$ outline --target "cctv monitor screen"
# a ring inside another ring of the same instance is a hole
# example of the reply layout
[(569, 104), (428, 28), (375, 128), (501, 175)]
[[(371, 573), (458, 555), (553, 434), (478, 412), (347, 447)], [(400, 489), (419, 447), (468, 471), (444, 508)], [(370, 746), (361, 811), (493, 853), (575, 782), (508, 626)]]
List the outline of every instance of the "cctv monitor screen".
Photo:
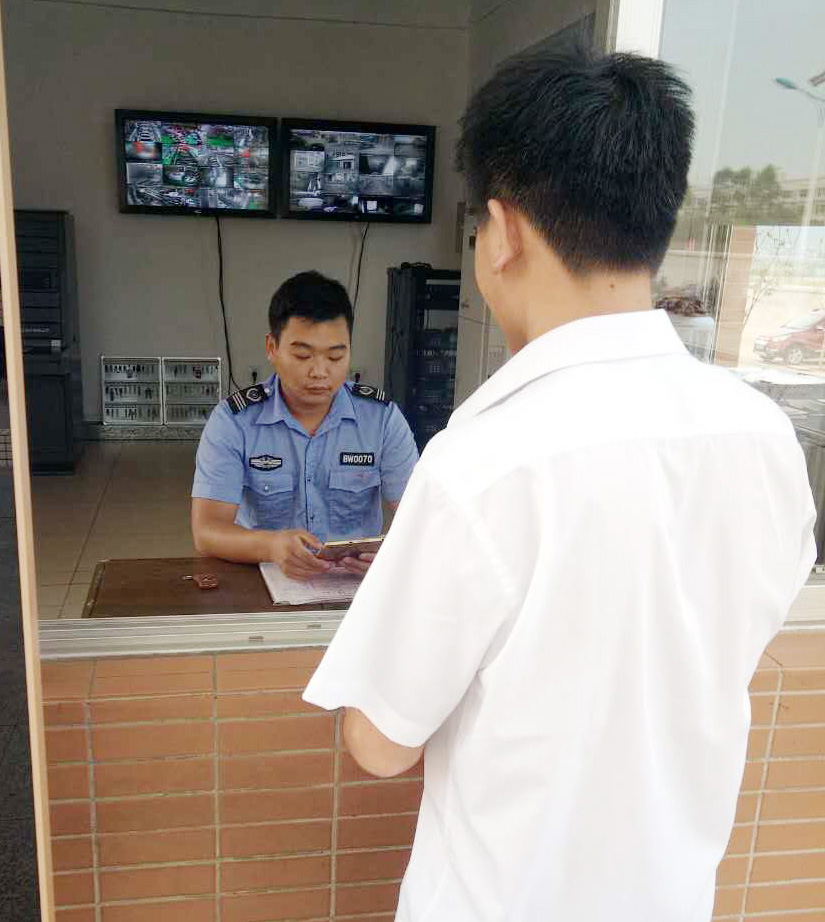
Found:
[(265, 118), (120, 110), (116, 114), (116, 133), (120, 188), (120, 211), (130, 213), (271, 217), (275, 215), (275, 171), (277, 120)]
[(282, 160), (283, 178), (281, 198), (281, 213), (284, 217), (414, 223), (431, 222), (435, 136), (434, 127), (421, 126), (347, 122), (284, 120), (282, 124)]

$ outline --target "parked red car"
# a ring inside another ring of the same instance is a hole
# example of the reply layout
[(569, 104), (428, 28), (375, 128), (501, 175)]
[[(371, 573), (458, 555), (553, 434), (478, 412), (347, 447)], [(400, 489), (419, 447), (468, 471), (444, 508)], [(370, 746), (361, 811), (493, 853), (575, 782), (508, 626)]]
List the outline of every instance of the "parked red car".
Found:
[(777, 359), (791, 365), (797, 365), (806, 360), (818, 360), (825, 344), (825, 311), (816, 311), (793, 319), (785, 324), (774, 335), (757, 337), (754, 344), (754, 351), (768, 361)]

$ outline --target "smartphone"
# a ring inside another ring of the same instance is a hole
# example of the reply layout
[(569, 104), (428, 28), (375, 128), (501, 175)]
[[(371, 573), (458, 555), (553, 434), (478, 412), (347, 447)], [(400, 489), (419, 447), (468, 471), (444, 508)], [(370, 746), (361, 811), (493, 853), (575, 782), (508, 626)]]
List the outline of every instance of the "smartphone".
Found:
[(378, 537), (335, 541), (327, 542), (317, 553), (317, 558), (328, 561), (337, 561), (347, 557), (356, 557), (364, 553), (377, 553), (383, 540), (383, 535)]

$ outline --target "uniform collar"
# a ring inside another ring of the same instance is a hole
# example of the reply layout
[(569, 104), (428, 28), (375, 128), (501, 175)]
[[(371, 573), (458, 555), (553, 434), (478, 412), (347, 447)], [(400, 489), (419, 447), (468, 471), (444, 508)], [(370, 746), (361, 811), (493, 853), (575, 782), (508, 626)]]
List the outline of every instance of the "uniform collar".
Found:
[(668, 355), (688, 355), (687, 351), (663, 310), (645, 310), (587, 317), (566, 324), (548, 332), (525, 346), (498, 371), (475, 391), (451, 416), (450, 426), (465, 422), (505, 399), (531, 382), (559, 370), (584, 365)]
[[(297, 421), (284, 402), (280, 389), (277, 375), (273, 375), (263, 386), (269, 391), (269, 397), (262, 406), (260, 413), (255, 421), (257, 425), (268, 425), (283, 422), (290, 428), (307, 435), (303, 426)], [(344, 419), (357, 419), (351, 396), (345, 384), (339, 389), (334, 398), (327, 414), (315, 434), (319, 435), (335, 427)]]
[(334, 398), (329, 411), (327, 415), (322, 422), (315, 434), (320, 435), (336, 427), (345, 419), (357, 420), (352, 398), (346, 383), (338, 390)]

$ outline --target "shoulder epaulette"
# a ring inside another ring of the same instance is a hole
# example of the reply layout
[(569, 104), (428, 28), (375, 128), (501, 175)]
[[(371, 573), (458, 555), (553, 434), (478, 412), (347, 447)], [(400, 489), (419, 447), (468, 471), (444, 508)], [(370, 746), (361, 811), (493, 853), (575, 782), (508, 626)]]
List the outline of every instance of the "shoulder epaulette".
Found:
[(371, 400), (385, 404), (390, 402), (384, 390), (373, 386), (356, 383), (351, 386), (351, 390), (354, 395), (361, 398)]
[(264, 402), (270, 395), (269, 390), (262, 385), (256, 384), (240, 390), (228, 395), (227, 402), (233, 414), (237, 414), (251, 405)]

